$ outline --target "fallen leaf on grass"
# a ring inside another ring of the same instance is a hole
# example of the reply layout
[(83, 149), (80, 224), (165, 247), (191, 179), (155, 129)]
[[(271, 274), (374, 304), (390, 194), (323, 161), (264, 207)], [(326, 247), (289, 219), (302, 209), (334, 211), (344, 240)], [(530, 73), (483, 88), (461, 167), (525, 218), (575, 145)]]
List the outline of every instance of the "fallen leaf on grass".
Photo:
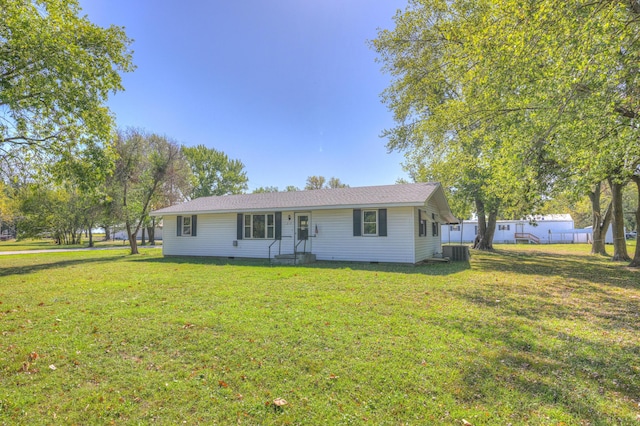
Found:
[(471, 423), (464, 419), (462, 419), (462, 424), (466, 426), (473, 426), (472, 423)]
[(38, 353), (34, 352), (33, 352), (29, 354), (29, 357), (30, 361), (34, 361), (35, 360), (40, 357), (39, 356)]
[(328, 378), (331, 380), (336, 380), (339, 376), (332, 374), (330, 374)]
[(219, 381), (219, 386), (225, 388), (229, 387), (228, 386), (228, 384), (227, 383), (223, 381)]

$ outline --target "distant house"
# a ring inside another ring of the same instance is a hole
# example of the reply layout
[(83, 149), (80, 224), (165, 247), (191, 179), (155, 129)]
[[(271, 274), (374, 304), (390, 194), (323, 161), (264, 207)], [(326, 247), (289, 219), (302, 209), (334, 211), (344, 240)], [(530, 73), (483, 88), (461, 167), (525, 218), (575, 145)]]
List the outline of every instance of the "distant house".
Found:
[[(128, 235), (126, 229), (121, 229), (113, 231), (112, 238), (115, 240), (128, 240)], [(154, 228), (154, 239), (157, 241), (162, 241), (163, 229), (162, 224), (159, 225)], [(149, 237), (147, 229), (141, 228), (137, 234), (137, 240), (141, 240), (144, 231), (145, 239), (148, 241)]]
[[(578, 242), (577, 239), (584, 238), (584, 230), (574, 230), (574, 222), (570, 214), (552, 214), (550, 215), (538, 215), (518, 220), (497, 220), (493, 242), (498, 243), (513, 243), (520, 242), (543, 243), (567, 243)], [(474, 241), (478, 231), (478, 219), (463, 220), (461, 224), (442, 226), (443, 243), (470, 243)], [(577, 237), (580, 233), (583, 237)]]
[(268, 258), (278, 254), (311, 253), (319, 260), (414, 263), (441, 255), (441, 224), (458, 223), (448, 205), (443, 189), (438, 182), (287, 192), (249, 194), (205, 197), (155, 211), (150, 214), (163, 217), (163, 255), (174, 255), (259, 258)]

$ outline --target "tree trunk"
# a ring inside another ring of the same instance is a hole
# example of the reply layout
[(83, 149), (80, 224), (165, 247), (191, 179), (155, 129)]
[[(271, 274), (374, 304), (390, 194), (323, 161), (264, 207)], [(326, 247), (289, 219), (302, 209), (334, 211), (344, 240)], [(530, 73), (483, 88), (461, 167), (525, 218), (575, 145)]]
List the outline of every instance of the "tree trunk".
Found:
[(476, 208), (478, 219), (478, 234), (476, 237), (473, 248), (486, 251), (493, 250), (493, 239), (495, 232), (497, 216), (497, 209), (491, 209), (489, 212), (488, 222), (487, 224), (485, 206), (481, 199), (476, 198)]
[(612, 225), (614, 245), (614, 254), (612, 260), (617, 261), (627, 261), (631, 260), (627, 252), (624, 228), (624, 217), (622, 197), (622, 191), (625, 185), (621, 183), (616, 183), (613, 179), (609, 179), (609, 183), (612, 194), (613, 213), (612, 216)]
[(105, 239), (103, 240), (107, 241), (111, 240), (111, 236), (110, 227), (108, 226), (103, 226), (103, 228), (105, 232)]
[(155, 245), (155, 218), (152, 224), (152, 225), (147, 228), (148, 235), (149, 239), (149, 245)]
[(127, 233), (129, 240), (130, 250), (130, 255), (139, 254), (137, 244), (137, 233), (136, 231), (132, 231), (131, 226), (131, 225), (128, 221), (126, 224)]
[(141, 245), (144, 246), (145, 244), (145, 235), (146, 227), (143, 225), (141, 229)]
[(90, 226), (88, 230), (88, 233), (89, 243), (88, 247), (94, 247), (93, 237), (92, 230), (92, 226)]
[(592, 232), (593, 236), (591, 254), (597, 254), (607, 256), (605, 243), (606, 235), (611, 220), (612, 206), (610, 202), (604, 216), (602, 216), (601, 211), (600, 196), (601, 198), (601, 187), (602, 183), (599, 183), (595, 186), (593, 191), (588, 194), (591, 202), (592, 214)]
[[(636, 231), (640, 230), (640, 176), (633, 175), (632, 179), (636, 184), (638, 192), (638, 203), (635, 214), (636, 220)], [(640, 267), (640, 233), (637, 233), (636, 238), (636, 245), (634, 257), (629, 266), (632, 267)]]

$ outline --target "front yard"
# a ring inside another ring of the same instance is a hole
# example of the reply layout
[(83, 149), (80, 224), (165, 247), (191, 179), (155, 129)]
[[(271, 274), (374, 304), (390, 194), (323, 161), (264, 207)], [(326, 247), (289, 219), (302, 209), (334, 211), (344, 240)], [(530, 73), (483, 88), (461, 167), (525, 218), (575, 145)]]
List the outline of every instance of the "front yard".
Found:
[[(640, 409), (640, 271), (577, 251), (575, 246), (501, 246), (496, 253), (472, 253), (471, 262), (420, 266), (320, 263), (307, 267), (270, 267), (261, 261), (162, 258), (159, 250), (144, 250), (140, 256), (127, 256), (127, 250), (0, 256), (0, 424), (195, 424), (463, 424), (463, 419), (473, 424), (637, 424)], [(284, 406), (273, 405), (277, 397), (288, 401)]]

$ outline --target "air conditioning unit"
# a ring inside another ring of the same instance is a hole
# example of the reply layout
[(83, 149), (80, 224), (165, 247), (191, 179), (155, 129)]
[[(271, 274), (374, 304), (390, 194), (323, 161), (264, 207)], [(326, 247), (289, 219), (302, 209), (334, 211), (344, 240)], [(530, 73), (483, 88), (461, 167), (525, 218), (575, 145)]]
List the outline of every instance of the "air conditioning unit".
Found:
[(468, 261), (470, 257), (469, 247), (465, 245), (444, 245), (443, 248), (443, 256), (448, 258), (452, 261)]

